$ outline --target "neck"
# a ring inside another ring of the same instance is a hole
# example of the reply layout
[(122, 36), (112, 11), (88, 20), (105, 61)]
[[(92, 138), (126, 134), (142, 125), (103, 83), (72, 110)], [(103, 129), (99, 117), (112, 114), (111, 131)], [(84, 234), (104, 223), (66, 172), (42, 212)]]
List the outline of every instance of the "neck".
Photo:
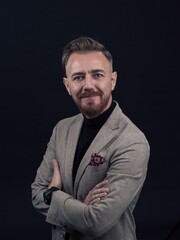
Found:
[(113, 101), (112, 103), (108, 109), (101, 114), (94, 118), (86, 118), (86, 116), (84, 116), (84, 126), (87, 128), (95, 129), (101, 127), (109, 117), (114, 109), (116, 105), (115, 101), (114, 103)]

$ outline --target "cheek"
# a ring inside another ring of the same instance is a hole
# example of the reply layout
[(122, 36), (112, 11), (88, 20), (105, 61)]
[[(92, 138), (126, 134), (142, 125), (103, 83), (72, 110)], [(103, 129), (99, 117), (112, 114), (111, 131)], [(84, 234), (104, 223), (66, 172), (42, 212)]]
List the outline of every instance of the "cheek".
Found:
[(112, 83), (111, 82), (107, 83), (106, 81), (106, 84), (102, 84), (99, 88), (100, 89), (106, 94), (108, 94), (112, 91), (113, 87)]
[(72, 85), (70, 89), (71, 93), (71, 95), (75, 95), (74, 96), (78, 94), (81, 90), (82, 88), (80, 84), (75, 84), (73, 85)]

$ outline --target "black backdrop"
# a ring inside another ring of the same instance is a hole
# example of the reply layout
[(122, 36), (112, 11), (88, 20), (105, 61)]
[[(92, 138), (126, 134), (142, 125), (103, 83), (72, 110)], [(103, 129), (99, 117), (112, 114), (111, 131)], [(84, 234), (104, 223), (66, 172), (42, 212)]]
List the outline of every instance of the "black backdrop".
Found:
[[(45, 218), (34, 210), (31, 203), (31, 191), (30, 186), (35, 176), (37, 168), (41, 161), (54, 126), (59, 120), (79, 112), (66, 92), (62, 82), (63, 73), (60, 64), (60, 58), (63, 46), (71, 40), (79, 36), (85, 35), (95, 38), (104, 44), (111, 52), (114, 58), (114, 68), (118, 73), (118, 83), (113, 95), (120, 105), (125, 114), (146, 134), (151, 146), (151, 154), (147, 179), (135, 211), (138, 240), (151, 240), (180, 239), (179, 221), (180, 217), (179, 169), (180, 165), (178, 138), (178, 98), (179, 90), (177, 80), (179, 50), (178, 33), (179, 26), (178, 17), (179, 12), (177, 2), (173, 1), (103, 1), (60, 1), (56, 0), (14, 1), (6, 1), (0, 3), (0, 37), (1, 79), (0, 90), (1, 133), (0, 154), (1, 158), (0, 229), (0, 239), (5, 240), (15, 239), (24, 240), (50, 240), (50, 226), (45, 222)], [(176, 227), (174, 234), (169, 233)]]

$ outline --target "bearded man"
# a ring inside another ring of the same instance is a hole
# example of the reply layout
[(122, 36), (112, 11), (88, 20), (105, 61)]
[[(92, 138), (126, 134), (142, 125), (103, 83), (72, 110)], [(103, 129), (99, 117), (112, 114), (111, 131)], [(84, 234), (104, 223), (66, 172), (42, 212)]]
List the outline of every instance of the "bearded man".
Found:
[(40, 212), (46, 216), (46, 221), (52, 225), (52, 240), (66, 239), (77, 240), (91, 240), (95, 239), (102, 240), (136, 240), (135, 224), (133, 212), (144, 183), (146, 177), (149, 155), (149, 143), (144, 135), (121, 110), (119, 104), (113, 100), (112, 93), (116, 85), (117, 77), (117, 73), (113, 69), (113, 63), (111, 54), (103, 45), (91, 38), (87, 37), (80, 37), (68, 43), (63, 52), (62, 61), (62, 65), (65, 71), (66, 75), (63, 79), (65, 87), (79, 109), (81, 113), (75, 116), (59, 121), (54, 129), (42, 162), (38, 168), (36, 177), (32, 185), (32, 201), (35, 208)]

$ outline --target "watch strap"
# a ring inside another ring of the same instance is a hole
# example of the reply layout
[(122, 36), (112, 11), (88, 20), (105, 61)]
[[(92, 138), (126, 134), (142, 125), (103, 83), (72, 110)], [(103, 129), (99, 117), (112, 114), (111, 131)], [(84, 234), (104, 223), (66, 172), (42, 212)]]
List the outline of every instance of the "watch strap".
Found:
[(60, 189), (56, 187), (52, 187), (48, 189), (43, 193), (44, 201), (47, 205), (50, 205), (51, 201), (51, 197), (53, 192), (58, 190)]

